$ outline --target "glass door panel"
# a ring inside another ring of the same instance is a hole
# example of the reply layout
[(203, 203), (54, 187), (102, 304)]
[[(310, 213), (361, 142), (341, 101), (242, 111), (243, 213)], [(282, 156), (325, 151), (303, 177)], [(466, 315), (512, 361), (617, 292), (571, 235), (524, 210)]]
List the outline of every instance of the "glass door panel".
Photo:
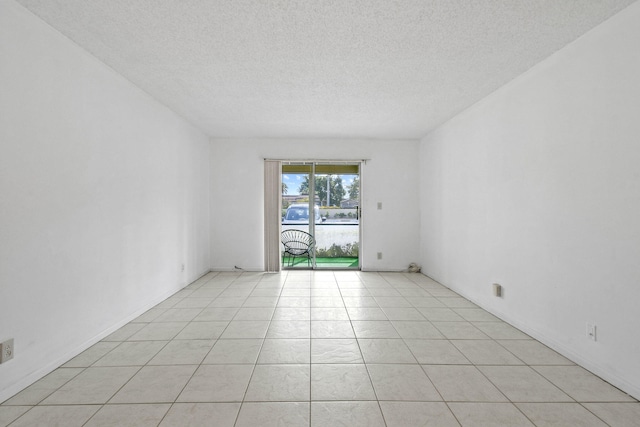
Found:
[(282, 165), (282, 241), (291, 239), (291, 242), (287, 242), (287, 246), (291, 245), (291, 250), (285, 250), (285, 244), (281, 242), (282, 260), (282, 268), (313, 268), (313, 251), (305, 251), (304, 235), (297, 235), (293, 233), (286, 233), (287, 230), (299, 230), (313, 236), (312, 224), (309, 220), (310, 190), (313, 177), (311, 164)]
[(359, 170), (358, 165), (331, 164), (317, 164), (315, 170), (315, 184), (316, 194), (320, 202), (320, 213), (322, 221), (315, 225), (316, 251), (316, 267), (329, 269), (346, 268), (359, 269), (359, 230)]

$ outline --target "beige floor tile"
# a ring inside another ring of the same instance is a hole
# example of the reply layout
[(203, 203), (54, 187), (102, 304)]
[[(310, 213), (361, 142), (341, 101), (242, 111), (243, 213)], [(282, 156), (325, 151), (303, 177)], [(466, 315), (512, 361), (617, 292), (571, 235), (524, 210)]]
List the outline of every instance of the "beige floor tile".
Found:
[(284, 321), (278, 320), (273, 320), (270, 325), (267, 334), (267, 338), (311, 338), (311, 322), (309, 321), (288, 320)]
[(32, 408), (32, 406), (0, 406), (0, 426), (8, 426), (12, 422), (21, 416)]
[(87, 427), (94, 427), (124, 425), (132, 427), (157, 427), (171, 406), (170, 404), (137, 404), (133, 405), (121, 404), (116, 405), (105, 405), (84, 425)]
[[(438, 296), (438, 298), (446, 307), (453, 308), (477, 308), (477, 306), (471, 302), (459, 296), (454, 296), (455, 294), (451, 296)], [(447, 293), (443, 291), (442, 293)]]
[(27, 412), (10, 425), (13, 427), (66, 427), (83, 426), (91, 417), (95, 413), (100, 409), (100, 405), (64, 405), (62, 406), (37, 406)]
[(451, 309), (443, 307), (441, 308), (435, 307), (431, 308), (418, 308), (418, 311), (428, 320), (434, 322), (444, 322), (463, 321), (465, 320)]
[(400, 336), (390, 321), (386, 320), (374, 321), (354, 321), (352, 323), (355, 334), (357, 338), (400, 338)]
[[(151, 322), (157, 318), (167, 310), (167, 308), (160, 308), (159, 305), (147, 311), (132, 321), (140, 324), (140, 322), (145, 323)], [(177, 302), (175, 300), (174, 304)]]
[(242, 307), (246, 308), (250, 307), (261, 308), (275, 308), (279, 301), (277, 296), (249, 296), (243, 303)]
[(202, 309), (208, 306), (212, 301), (213, 303), (214, 298), (191, 298), (187, 297), (175, 304), (172, 308), (198, 308)]
[(349, 317), (347, 311), (344, 307), (336, 308), (338, 307), (312, 307), (311, 310), (310, 320), (315, 321), (349, 321)]
[(239, 310), (239, 307), (210, 307), (202, 310), (200, 314), (193, 319), (194, 322), (204, 322), (227, 321), (231, 321)]
[(435, 365), (445, 365), (470, 364), (469, 360), (448, 340), (408, 339), (404, 341), (420, 364)]
[(84, 370), (77, 368), (58, 368), (43, 378), (37, 381), (33, 384), (6, 401), (5, 400), (4, 405), (36, 405), (79, 374)]
[(102, 340), (108, 342), (118, 342), (125, 341), (140, 330), (146, 326), (146, 323), (129, 323), (120, 328), (109, 335)]
[[(369, 292), (371, 296), (378, 297), (402, 297), (402, 294), (397, 290), (393, 288), (388, 287), (384, 286), (386, 287), (375, 287), (369, 288)], [(404, 299), (403, 302), (404, 304)]]
[(211, 308), (215, 307), (238, 308), (242, 307), (247, 297), (218, 297), (208, 306)]
[(500, 339), (498, 342), (504, 347), (528, 365), (574, 365), (574, 363), (537, 341), (529, 339), (523, 340), (504, 340)]
[(161, 341), (171, 340), (182, 330), (187, 326), (188, 322), (160, 322), (158, 323), (150, 323), (128, 338), (127, 341), (150, 341), (154, 340)]
[(200, 364), (211, 349), (214, 344), (215, 340), (174, 340), (170, 342), (147, 363), (150, 365), (187, 365)]
[(364, 364), (315, 364), (311, 366), (311, 399), (315, 401), (352, 400), (375, 400), (376, 398), (373, 387), (366, 368)]
[(352, 321), (365, 321), (388, 320), (387, 316), (381, 308), (377, 307), (347, 307), (347, 311), (349, 316)]
[(395, 320), (391, 322), (402, 338), (407, 339), (440, 339), (445, 337), (428, 321), (401, 321)]
[(275, 309), (274, 315), (272, 321), (287, 321), (291, 320), (296, 321), (309, 321), (311, 318), (311, 313), (312, 309), (307, 307), (303, 308), (295, 308), (279, 307)]
[(222, 333), (229, 323), (229, 321), (195, 321), (186, 325), (174, 339), (177, 340), (213, 340), (219, 338)]
[(311, 402), (311, 427), (318, 427), (337, 426), (352, 427), (384, 427), (385, 423), (381, 412), (377, 402), (367, 401), (348, 401), (344, 402)]
[(214, 287), (208, 287), (204, 286), (201, 288), (196, 290), (189, 295), (190, 298), (202, 298), (211, 299), (211, 302), (221, 294), (222, 290)]
[(339, 308), (344, 307), (344, 302), (338, 293), (338, 296), (315, 296), (311, 297), (311, 308)]
[(281, 297), (310, 297), (311, 295), (311, 289), (307, 287), (308, 288), (284, 288), (279, 295)]
[(221, 339), (216, 342), (211, 350), (202, 362), (204, 364), (255, 364), (262, 345), (264, 340), (260, 339)]
[(365, 363), (378, 363), (382, 364), (391, 363), (404, 363), (415, 364), (417, 361), (402, 339), (358, 339), (358, 341)]
[(355, 334), (351, 322), (347, 321), (311, 321), (311, 338), (355, 338)]
[(631, 397), (579, 366), (539, 366), (533, 368), (542, 375), (578, 402), (630, 402), (635, 401)]
[(523, 362), (495, 341), (491, 340), (453, 340), (452, 343), (470, 361), (475, 365), (523, 365)]
[(277, 307), (288, 308), (302, 308), (311, 307), (311, 300), (310, 296), (302, 297), (298, 296), (294, 297), (281, 296), (277, 301)]
[(447, 339), (454, 340), (462, 340), (467, 339), (471, 340), (482, 339), (490, 339), (489, 337), (469, 322), (431, 322)]
[(309, 339), (266, 339), (264, 342), (258, 358), (258, 364), (302, 364), (311, 362), (310, 348), (311, 344)]
[(412, 306), (420, 308), (441, 308), (445, 307), (443, 303), (436, 298), (431, 296), (427, 296), (423, 297), (419, 297), (410, 299)]
[(52, 394), (42, 402), (43, 404), (60, 405), (91, 404), (98, 404), (105, 403), (128, 381), (139, 371), (140, 367), (90, 367), (83, 371)]
[(534, 425), (519, 411), (517, 407), (510, 403), (450, 403), (449, 407), (463, 427), (502, 427), (506, 426), (513, 427), (533, 427)]
[(340, 289), (340, 294), (341, 292), (342, 297), (368, 297), (373, 295), (367, 289), (363, 288), (343, 288), (345, 289)]
[(121, 388), (109, 402), (114, 403), (173, 403), (198, 367), (194, 365), (182, 365), (180, 366), (145, 366), (125, 385)]
[(403, 402), (381, 401), (380, 404), (387, 427), (459, 427), (459, 424), (445, 403), (423, 402)]
[(253, 427), (257, 426), (264, 427), (308, 427), (310, 422), (310, 402), (247, 402), (242, 405), (235, 427)]
[(261, 287), (261, 288), (256, 287), (251, 293), (250, 296), (259, 297), (277, 297), (281, 295), (281, 289), (278, 287), (269, 288), (265, 288)]
[(102, 341), (95, 344), (63, 365), (62, 367), (88, 367), (90, 366), (105, 355), (118, 346), (118, 342), (108, 342)]
[(358, 342), (354, 339), (311, 339), (311, 363), (364, 363)]
[(587, 403), (583, 404), (586, 408), (608, 424), (613, 427), (636, 427), (640, 426), (640, 403), (636, 402), (631, 402), (627, 403)]
[(310, 398), (310, 365), (256, 365), (254, 372), (248, 387), (245, 399), (248, 401), (308, 401)]
[(538, 427), (572, 426), (589, 427), (604, 427), (608, 424), (606, 424), (582, 406), (576, 403), (518, 403), (517, 407)]
[(485, 377), (475, 366), (469, 366), (423, 365), (424, 370), (445, 401), (452, 402), (503, 402), (507, 401), (506, 397), (492, 384)]
[(416, 308), (410, 307), (386, 307), (381, 308), (389, 320), (417, 321), (425, 321), (426, 319)]
[(442, 401), (441, 397), (427, 376), (419, 365), (385, 364), (381, 365), (375, 364), (369, 364), (367, 367), (375, 389), (376, 395), (379, 400), (422, 401)]
[(375, 308), (379, 306), (374, 297), (363, 297), (360, 296), (356, 297), (342, 297), (346, 307), (371, 307)]
[(454, 311), (464, 319), (470, 322), (498, 322), (501, 320), (481, 308), (455, 308)]
[(121, 343), (113, 350), (95, 362), (94, 366), (143, 366), (157, 354), (161, 349), (167, 345), (168, 341), (128, 341)]
[(198, 427), (210, 425), (214, 422), (216, 427), (233, 427), (240, 407), (240, 403), (174, 403), (160, 425), (160, 427)]
[(412, 304), (405, 298), (401, 296), (375, 296), (374, 298), (375, 300), (381, 308), (388, 307), (412, 307)]
[(275, 311), (275, 307), (246, 307), (246, 306), (238, 310), (233, 320), (271, 320)]
[(219, 296), (222, 297), (247, 297), (251, 294), (253, 289), (255, 285), (251, 283), (243, 284), (236, 280), (236, 286), (228, 288), (221, 292)]
[(531, 338), (527, 335), (514, 327), (504, 322), (472, 322), (474, 326), (483, 332), (491, 338), (497, 340), (530, 340)]
[(571, 398), (531, 368), (527, 366), (481, 366), (477, 368), (504, 394), (513, 402), (574, 402)]
[(203, 365), (198, 368), (181, 393), (176, 401), (189, 403), (202, 402), (241, 402), (243, 398), (253, 371), (253, 365)]
[(187, 322), (192, 320), (198, 315), (202, 312), (202, 308), (172, 308), (167, 310), (155, 319), (153, 321), (154, 323), (159, 322)]
[(220, 337), (220, 339), (233, 339), (256, 338), (265, 338), (269, 325), (269, 321), (250, 321), (232, 320), (229, 324)]

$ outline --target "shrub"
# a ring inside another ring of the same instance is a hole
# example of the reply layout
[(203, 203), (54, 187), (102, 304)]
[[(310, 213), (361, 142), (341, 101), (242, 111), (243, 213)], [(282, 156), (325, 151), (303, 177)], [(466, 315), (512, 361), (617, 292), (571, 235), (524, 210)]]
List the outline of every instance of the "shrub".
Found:
[(334, 244), (329, 248), (320, 248), (316, 249), (316, 256), (321, 257), (337, 258), (338, 257), (359, 257), (359, 251), (358, 242), (350, 243), (343, 246), (338, 245)]

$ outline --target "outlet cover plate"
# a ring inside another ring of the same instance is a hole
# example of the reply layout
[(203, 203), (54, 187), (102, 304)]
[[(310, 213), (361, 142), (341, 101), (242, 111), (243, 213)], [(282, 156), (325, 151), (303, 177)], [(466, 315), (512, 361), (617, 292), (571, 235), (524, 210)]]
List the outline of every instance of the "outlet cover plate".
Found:
[(14, 353), (14, 339), (10, 339), (0, 343), (0, 364), (4, 363), (12, 359), (13, 359)]

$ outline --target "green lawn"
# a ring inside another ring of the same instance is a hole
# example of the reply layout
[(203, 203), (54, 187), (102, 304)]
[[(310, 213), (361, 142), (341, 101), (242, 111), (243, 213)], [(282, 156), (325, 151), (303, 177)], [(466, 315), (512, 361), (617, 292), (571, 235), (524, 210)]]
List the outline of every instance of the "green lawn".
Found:
[[(316, 268), (358, 268), (358, 257), (341, 257), (331, 258), (327, 257), (323, 258), (318, 256), (316, 259)], [(290, 267), (287, 263), (287, 259), (283, 259), (283, 268), (309, 268), (309, 266), (307, 258), (296, 258), (294, 263)]]

